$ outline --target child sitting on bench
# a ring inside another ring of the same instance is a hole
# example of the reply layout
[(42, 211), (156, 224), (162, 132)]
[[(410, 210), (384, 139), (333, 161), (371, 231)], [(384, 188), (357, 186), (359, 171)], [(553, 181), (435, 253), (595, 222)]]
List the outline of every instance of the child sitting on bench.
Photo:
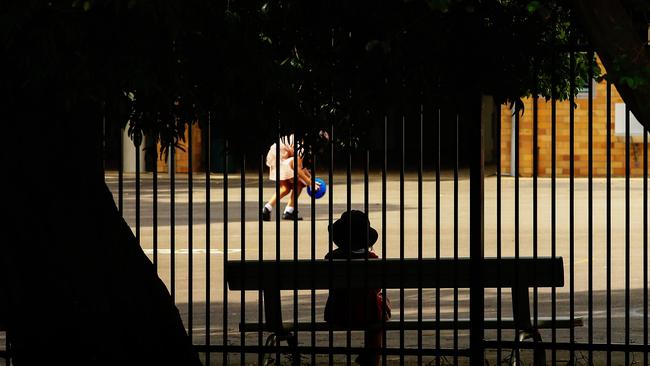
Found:
[[(381, 290), (376, 288), (370, 288), (365, 291), (340, 289), (330, 290), (325, 309), (324, 317), (326, 322), (343, 327), (363, 327), (374, 325), (370, 328), (366, 329), (364, 339), (367, 352), (358, 356), (355, 362), (361, 365), (375, 366), (379, 365), (380, 354), (378, 350), (382, 347), (382, 328), (376, 326), (383, 321), (387, 321), (391, 316), (390, 302), (382, 296)], [(349, 259), (379, 258), (372, 250), (372, 245), (377, 241), (378, 235), (377, 231), (371, 227), (367, 215), (359, 210), (345, 211), (338, 220), (331, 225), (328, 229), (332, 235), (333, 241), (337, 248), (326, 255), (326, 259)]]

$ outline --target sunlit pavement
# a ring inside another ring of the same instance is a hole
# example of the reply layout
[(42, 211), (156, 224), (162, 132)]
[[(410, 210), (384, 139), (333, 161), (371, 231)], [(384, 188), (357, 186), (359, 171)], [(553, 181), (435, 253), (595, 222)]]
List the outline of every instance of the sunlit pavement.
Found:
[[(334, 221), (346, 209), (348, 199), (345, 173), (336, 172), (333, 185), (328, 181), (328, 193), (317, 201), (313, 217), (310, 197), (306, 194), (301, 195), (298, 208), (304, 220), (297, 223), (281, 220), (278, 227), (273, 210), (272, 222), (259, 222), (260, 188), (257, 174), (247, 174), (243, 193), (238, 173), (228, 176), (228, 206), (224, 205), (223, 175), (210, 175), (210, 237), (206, 239), (206, 177), (200, 174), (194, 174), (191, 206), (188, 197), (188, 175), (177, 174), (174, 187), (175, 224), (174, 228), (175, 299), (187, 324), (189, 280), (191, 276), (193, 325), (191, 331), (195, 344), (206, 344), (206, 257), (210, 257), (210, 344), (223, 344), (223, 261), (227, 260), (275, 259), (278, 244), (281, 258), (323, 258), (328, 250), (329, 198), (333, 198), (332, 213)], [(571, 274), (573, 274), (575, 317), (583, 317), (586, 326), (589, 314), (589, 267), (593, 272), (593, 338), (596, 343), (606, 343), (607, 255), (606, 182), (603, 177), (593, 181), (592, 242), (593, 257), (589, 258), (589, 229), (588, 180), (581, 178), (575, 180), (573, 226), (575, 252), (571, 261), (570, 244), (569, 178), (557, 179), (555, 232), (551, 220), (551, 179), (538, 179), (536, 237), (533, 228), (533, 179), (520, 177), (518, 219), (515, 215), (515, 178), (503, 177), (501, 181), (501, 219), (499, 224), (497, 212), (497, 178), (492, 176), (485, 179), (485, 257), (495, 257), (499, 246), (503, 257), (514, 256), (516, 244), (521, 256), (532, 256), (535, 245), (539, 256), (550, 256), (554, 237), (556, 255), (564, 258), (565, 286), (557, 289), (557, 316), (569, 317)], [(418, 220), (419, 199), (417, 173), (406, 174), (403, 186), (403, 203), (399, 202), (401, 186), (398, 172), (391, 172), (387, 178), (385, 207), (382, 203), (382, 183), (380, 174), (371, 173), (368, 184), (368, 205), (371, 224), (381, 234), (373, 250), (381, 257), (398, 258), (400, 254), (400, 234), (403, 230), (404, 257), (416, 258), (420, 245), (425, 258), (436, 257), (436, 203), (435, 176), (431, 171), (424, 174), (421, 197), (422, 221)], [(154, 228), (152, 176), (147, 173), (140, 176), (140, 242), (145, 253), (156, 262), (160, 276), (170, 288), (171, 243), (170, 210), (170, 182), (166, 174), (158, 175), (157, 224)], [(625, 267), (626, 219), (625, 179), (612, 179), (611, 202), (611, 270), (612, 342), (625, 342)], [(454, 203), (454, 179), (446, 171), (440, 183), (439, 231), (441, 257), (453, 257), (455, 241), (460, 258), (469, 256), (469, 181), (462, 172), (458, 184), (457, 207)], [(643, 179), (630, 179), (630, 228), (630, 343), (643, 344), (643, 341), (643, 287)], [(228, 337), (229, 344), (240, 344), (241, 292), (227, 291)], [(125, 174), (122, 198), (124, 216), (135, 232), (136, 212), (135, 175)], [(354, 173), (349, 198), (353, 209), (364, 210), (364, 182), (362, 173)], [(418, 290), (406, 290), (404, 298), (404, 319), (417, 319)], [(299, 320), (311, 320), (311, 291), (299, 291)], [(257, 321), (258, 299), (256, 291), (245, 296), (245, 321)], [(425, 289), (423, 295), (423, 318), (435, 318), (435, 290)], [(453, 318), (454, 308), (453, 290), (442, 290), (441, 295), (442, 318)], [(539, 289), (539, 317), (551, 317), (550, 289)], [(497, 317), (496, 290), (488, 289), (486, 293), (486, 317)], [(460, 289), (458, 305), (459, 318), (467, 317), (469, 299), (467, 290)], [(503, 289), (502, 316), (511, 318), (510, 289)], [(286, 319), (293, 319), (293, 291), (284, 293)], [(326, 292), (317, 291), (316, 320), (322, 320)], [(399, 319), (400, 291), (389, 291), (395, 320)], [(119, 202), (117, 174), (108, 173), (107, 182)], [(269, 198), (276, 188), (265, 178), (262, 191), (263, 203)], [(575, 341), (588, 342), (588, 326), (575, 329)], [(407, 332), (404, 346), (417, 348), (418, 332)], [(435, 335), (431, 330), (422, 333), (424, 347), (433, 347)], [(442, 333), (443, 347), (453, 348), (453, 332)], [(459, 331), (458, 343), (460, 349), (468, 345), (467, 332)], [(569, 341), (568, 329), (558, 329), (557, 341)], [(394, 336), (388, 335), (388, 346), (399, 347), (399, 331)], [(317, 344), (328, 346), (328, 333), (317, 335)], [(335, 344), (345, 346), (345, 333), (336, 333)], [(311, 334), (300, 334), (300, 343), (310, 345)], [(246, 344), (257, 344), (258, 334), (248, 334)], [(353, 333), (353, 344), (362, 345), (362, 334)], [(502, 339), (512, 340), (514, 336), (511, 331), (502, 331)], [(193, 227), (190, 244), (188, 224), (191, 209)], [(239, 353), (230, 356), (231, 364), (240, 364)], [(221, 364), (221, 354), (213, 354), (211, 363)], [(486, 339), (496, 339), (496, 331), (486, 331)], [(541, 332), (544, 340), (551, 341), (551, 331)], [(382, 220), (382, 206), (386, 211), (385, 236)], [(568, 353), (562, 351), (557, 354), (559, 360), (568, 358)], [(157, 234), (157, 251), (153, 250), (154, 230)], [(256, 356), (252, 355), (244, 361), (255, 364)], [(495, 350), (489, 350), (487, 358), (495, 358)], [(500, 243), (497, 239), (498, 224), (501, 228)], [(312, 254), (312, 233), (315, 239), (315, 250)], [(597, 352), (596, 359), (600, 360), (605, 355)], [(187, 271), (192, 260), (193, 274)], [(227, 234), (223, 218), (227, 216)], [(416, 360), (408, 357), (407, 364)], [(505, 349), (502, 358), (510, 353)], [(286, 197), (279, 209), (286, 205)]]

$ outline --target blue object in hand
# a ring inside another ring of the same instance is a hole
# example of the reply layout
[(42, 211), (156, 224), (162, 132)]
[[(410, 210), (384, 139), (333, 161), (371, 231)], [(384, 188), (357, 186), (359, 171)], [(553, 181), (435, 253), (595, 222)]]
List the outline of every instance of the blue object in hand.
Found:
[(311, 186), (310, 184), (307, 188), (307, 193), (311, 196), (312, 196), (316, 199), (318, 199), (324, 196), (326, 192), (327, 188), (326, 182), (319, 178), (315, 178), (314, 181), (321, 185), (320, 186), (317, 190), (313, 191), (312, 191)]

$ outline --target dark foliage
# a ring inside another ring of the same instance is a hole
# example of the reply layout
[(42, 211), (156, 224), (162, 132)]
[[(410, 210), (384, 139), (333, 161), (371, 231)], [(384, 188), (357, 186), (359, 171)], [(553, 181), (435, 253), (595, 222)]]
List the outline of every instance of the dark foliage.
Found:
[[(143, 134), (159, 137), (163, 147), (178, 143), (188, 122), (205, 122), (209, 110), (220, 132), (235, 138), (249, 135), (274, 136), (278, 124), (284, 130), (296, 130), (313, 135), (321, 128), (337, 125), (342, 141), (358, 138), (385, 114), (427, 101), (463, 104), (472, 93), (492, 94), (501, 102), (514, 102), (536, 91), (543, 96), (564, 99), (573, 91), (569, 90), (569, 61), (564, 49), (584, 43), (583, 36), (571, 26), (571, 12), (562, 2), (450, 0), (407, 1), (328, 1), (324, 2), (276, 1), (217, 2), (209, 1), (95, 0), (31, 1), (1, 5), (0, 32), (5, 57), (2, 61), (4, 103), (12, 105), (17, 98), (39, 98), (61, 110), (70, 109), (81, 103), (93, 103), (112, 123), (128, 123), (135, 141)], [(587, 80), (587, 56), (578, 54), (576, 88)], [(43, 94), (53, 85), (57, 93)]]

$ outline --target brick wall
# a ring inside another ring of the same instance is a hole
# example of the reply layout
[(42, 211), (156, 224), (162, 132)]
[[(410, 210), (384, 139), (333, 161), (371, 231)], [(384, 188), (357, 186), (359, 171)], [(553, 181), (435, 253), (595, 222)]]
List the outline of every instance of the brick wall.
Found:
[[(606, 82), (594, 83), (593, 116), (593, 176), (606, 176), (607, 128), (611, 129), (611, 168), (613, 176), (625, 176), (625, 136), (615, 136), (615, 103), (624, 103), (616, 89), (612, 87), (611, 125), (607, 126), (607, 115)], [(588, 156), (589, 152), (588, 127), (588, 96), (575, 98), (577, 107), (574, 111), (574, 169), (576, 177), (588, 177)], [(551, 142), (552, 134), (551, 113), (552, 103), (540, 98), (538, 104), (538, 176), (551, 177), (552, 169), (552, 147)], [(570, 117), (569, 102), (556, 102), (556, 176), (570, 176)], [(525, 99), (525, 114), (520, 117), (519, 152), (519, 176), (532, 176), (533, 170), (533, 99)], [(506, 106), (502, 106), (501, 115), (501, 143), (500, 147), (502, 172), (511, 173), (511, 143), (512, 111)], [(633, 136), (630, 142), (630, 158), (631, 176), (643, 176), (643, 136)]]
[[(204, 171), (205, 168), (203, 163), (202, 154), (202, 132), (198, 125), (194, 124), (192, 127), (192, 171), (195, 172)], [(174, 153), (176, 172), (183, 173), (187, 173), (189, 170), (189, 164), (188, 129), (185, 129), (185, 140), (180, 142), (180, 144), (183, 148), (183, 150), (177, 148)], [(157, 167), (159, 172), (168, 172), (168, 160), (157, 160)], [(158, 144), (158, 151), (160, 151), (160, 147)]]

